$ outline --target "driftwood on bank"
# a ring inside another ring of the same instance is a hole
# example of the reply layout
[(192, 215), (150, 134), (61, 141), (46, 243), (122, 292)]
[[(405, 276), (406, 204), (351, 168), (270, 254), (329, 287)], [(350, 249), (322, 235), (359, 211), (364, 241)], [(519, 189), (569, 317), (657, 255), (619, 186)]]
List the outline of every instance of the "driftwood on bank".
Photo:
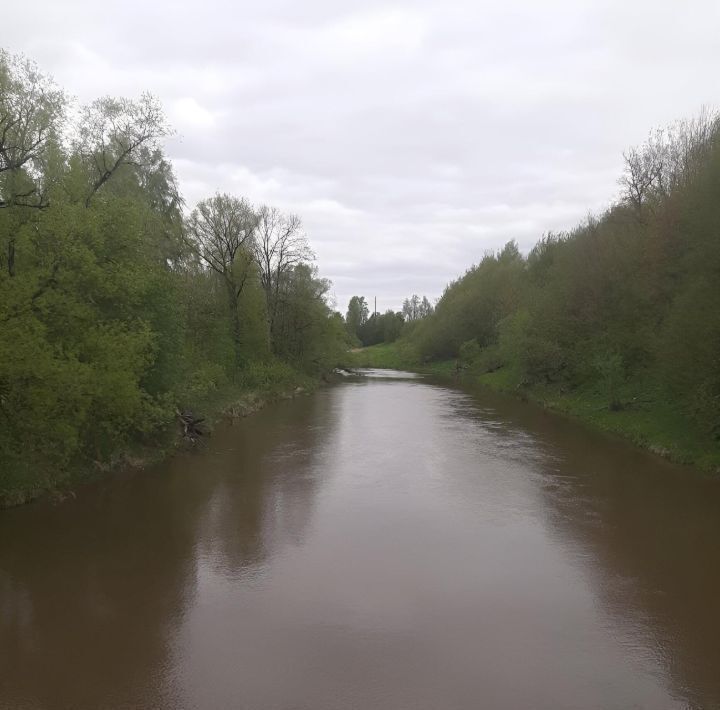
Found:
[(204, 418), (198, 418), (189, 410), (182, 410), (184, 411), (175, 410), (181, 427), (183, 438), (194, 443), (202, 437), (205, 433), (199, 425), (204, 421)]

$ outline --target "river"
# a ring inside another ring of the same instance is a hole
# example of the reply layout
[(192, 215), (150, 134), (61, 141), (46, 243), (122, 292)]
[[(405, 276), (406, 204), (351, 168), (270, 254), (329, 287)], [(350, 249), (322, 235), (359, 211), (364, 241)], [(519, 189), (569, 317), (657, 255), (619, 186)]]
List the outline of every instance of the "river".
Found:
[(364, 376), (271, 406), (253, 416), (219, 428), (204, 447), (143, 471), (118, 475), (82, 488), (76, 498), (57, 505), (49, 501), (0, 512), (0, 709), (300, 710), (350, 709), (395, 710), (531, 710), (720, 708), (720, 481), (677, 466), (530, 405), (489, 393), (451, 387), (408, 374), (371, 370)]

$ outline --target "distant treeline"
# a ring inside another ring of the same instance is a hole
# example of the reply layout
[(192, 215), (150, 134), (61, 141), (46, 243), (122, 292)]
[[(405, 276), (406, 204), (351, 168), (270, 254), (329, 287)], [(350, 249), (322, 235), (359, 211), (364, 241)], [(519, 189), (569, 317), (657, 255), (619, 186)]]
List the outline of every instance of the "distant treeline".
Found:
[(171, 165), (162, 150), (162, 140), (171, 133), (158, 102), (148, 94), (137, 100), (103, 98), (80, 108), (31, 62), (0, 50), (0, 501), (21, 500), (53, 485), (75, 466), (106, 466), (130, 443), (152, 439), (160, 430), (173, 428), (176, 415), (230, 388), (289, 384), (297, 372), (315, 375), (332, 366), (349, 341), (342, 318), (325, 303), (330, 283), (318, 276), (299, 218), (228, 195), (214, 195), (186, 212)]
[(365, 346), (369, 346), (381, 343), (393, 343), (403, 334), (407, 337), (417, 322), (431, 314), (434, 308), (426, 296), (420, 297), (415, 293), (409, 298), (404, 300), (402, 310), (398, 312), (388, 310), (384, 313), (369, 313), (369, 307), (366, 300), (363, 296), (354, 296), (350, 299), (345, 321), (348, 333), (355, 343)]
[(525, 258), (512, 241), (497, 253), (490, 253), (446, 289), (433, 312), (404, 337), (423, 361), (459, 358), (461, 365), (487, 372), (505, 368), (519, 387), (550, 384), (566, 391), (590, 385), (604, 391), (611, 409), (634, 405), (623, 397), (629, 382), (633, 393), (652, 392), (693, 418), (697, 426), (720, 438), (720, 121), (715, 113), (706, 113), (652, 134), (643, 146), (626, 152), (621, 198), (601, 216), (589, 218), (569, 233), (547, 234)]

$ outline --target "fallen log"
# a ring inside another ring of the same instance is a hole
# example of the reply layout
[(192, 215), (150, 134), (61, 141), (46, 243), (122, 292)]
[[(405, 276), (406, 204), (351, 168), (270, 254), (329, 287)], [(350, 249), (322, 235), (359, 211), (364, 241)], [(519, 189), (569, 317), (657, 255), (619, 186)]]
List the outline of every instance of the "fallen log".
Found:
[(189, 410), (176, 410), (176, 414), (182, 430), (183, 439), (184, 438), (192, 442), (196, 441), (201, 437), (206, 433), (198, 426), (204, 421), (204, 418), (198, 418)]

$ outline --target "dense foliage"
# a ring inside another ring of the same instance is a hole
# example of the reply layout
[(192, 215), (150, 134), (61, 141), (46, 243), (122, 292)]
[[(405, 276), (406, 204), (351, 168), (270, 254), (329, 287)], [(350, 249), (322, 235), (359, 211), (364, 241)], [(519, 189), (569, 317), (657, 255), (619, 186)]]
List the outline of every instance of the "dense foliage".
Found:
[(364, 346), (370, 346), (382, 343), (394, 343), (403, 332), (406, 336), (412, 331), (415, 324), (432, 313), (434, 309), (426, 296), (420, 297), (414, 293), (410, 298), (404, 299), (402, 311), (398, 312), (389, 309), (384, 313), (375, 312), (370, 315), (366, 299), (362, 296), (353, 296), (349, 302), (346, 319), (346, 328), (352, 340), (357, 344)]
[(0, 51), (0, 501), (18, 501), (54, 485), (71, 471), (90, 466), (105, 468), (129, 445), (172, 430), (177, 410), (194, 407), (223, 390), (291, 378), (294, 371), (317, 374), (333, 365), (346, 340), (344, 324), (325, 304), (329, 283), (318, 277), (299, 219), (228, 195), (210, 196), (187, 215), (170, 165), (162, 151), (162, 139), (170, 133), (159, 104), (148, 94), (135, 101), (106, 97), (75, 111), (66, 95), (31, 62)]
[(434, 313), (422, 321), (408, 338), (424, 361), (458, 357), (460, 364), (485, 372), (505, 369), (520, 387), (553, 385), (567, 391), (590, 386), (602, 391), (611, 409), (639, 406), (634, 399), (662, 398), (693, 418), (702, 429), (720, 438), (720, 167), (720, 120), (714, 115), (705, 114), (652, 135), (644, 146), (627, 152), (621, 199), (599, 218), (591, 218), (569, 233), (546, 235), (525, 258), (512, 241), (500, 253), (488, 254), (466, 274), (448, 286)]

